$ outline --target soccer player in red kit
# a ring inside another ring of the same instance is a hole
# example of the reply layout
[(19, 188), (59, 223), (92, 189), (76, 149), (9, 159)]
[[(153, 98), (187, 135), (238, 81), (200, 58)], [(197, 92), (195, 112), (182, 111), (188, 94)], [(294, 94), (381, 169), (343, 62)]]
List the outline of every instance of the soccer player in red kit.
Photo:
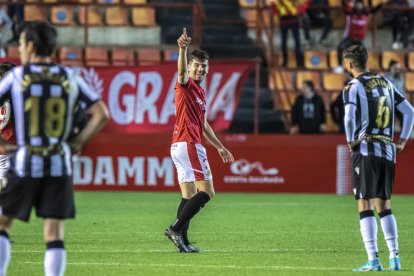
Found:
[[(9, 101), (6, 101), (0, 108), (0, 134), (3, 139), (7, 142), (11, 144), (15, 144), (15, 138), (14, 134), (12, 118), (11, 113), (11, 105)], [(0, 190), (6, 186), (7, 182), (6, 175), (9, 168), (9, 156), (5, 154), (0, 154)], [(0, 65), (0, 79), (2, 79), (5, 74), (15, 66), (15, 65), (9, 62), (5, 62)]]
[(179, 205), (175, 222), (165, 231), (165, 235), (175, 244), (179, 252), (191, 253), (201, 252), (188, 241), (187, 233), (190, 221), (199, 211), (215, 195), (211, 173), (205, 149), (202, 145), (202, 136), (217, 149), (224, 163), (230, 163), (234, 161), (234, 157), (222, 144), (215, 135), (205, 116), (206, 106), (206, 93), (200, 85), (208, 72), (209, 67), (208, 62), (209, 57), (207, 52), (200, 50), (193, 51), (190, 55), (189, 61), (187, 64), (187, 50), (192, 38), (187, 36), (185, 27), (182, 34), (177, 41), (179, 47), (178, 68), (178, 79), (175, 89), (176, 122), (173, 134), (171, 149), (171, 156), (175, 165), (182, 194), (182, 199)]

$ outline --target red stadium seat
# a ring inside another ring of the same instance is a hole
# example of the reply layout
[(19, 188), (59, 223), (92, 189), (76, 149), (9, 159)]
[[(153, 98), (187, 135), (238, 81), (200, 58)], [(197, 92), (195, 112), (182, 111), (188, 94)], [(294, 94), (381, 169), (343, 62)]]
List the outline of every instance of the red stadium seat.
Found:
[(55, 25), (73, 25), (75, 24), (74, 19), (74, 14), (73, 7), (71, 6), (52, 6), (50, 9), (50, 14), (51, 12), (50, 19), (51, 23)]
[(87, 47), (85, 50), (85, 64), (88, 66), (109, 66), (108, 49), (103, 47)]
[(144, 26), (148, 27), (155, 26), (156, 24), (155, 16), (155, 12), (154, 8), (148, 7), (144, 7), (146, 8), (133, 8), (132, 11), (132, 25), (137, 26)]
[(328, 69), (327, 53), (325, 51), (311, 50), (307, 50), (304, 55), (305, 63), (305, 68), (310, 69)]
[(46, 8), (42, 6), (34, 5), (25, 5), (24, 8), (25, 21), (47, 21), (47, 15)]
[(82, 48), (74, 47), (63, 47), (60, 49), (59, 58), (61, 63), (66, 65), (73, 66), (83, 66), (84, 62), (83, 56), (83, 52)]
[(88, 19), (88, 25), (95, 26), (103, 25), (102, 24), (102, 22), (101, 11), (99, 7), (89, 6), (90, 7), (85, 6), (81, 6), (79, 10), (79, 18), (80, 24), (85, 25), (86, 23), (86, 19)]
[(327, 91), (340, 91), (343, 89), (346, 78), (344, 74), (338, 74), (330, 72), (322, 72), (322, 79), (323, 89)]
[(296, 88), (299, 90), (301, 90), (303, 85), (303, 81), (308, 80), (312, 80), (315, 87), (316, 90), (320, 90), (321, 88), (320, 74), (319, 72), (311, 71), (298, 71), (296, 75)]
[(159, 50), (158, 49), (150, 48), (141, 48), (143, 49), (138, 49), (137, 54), (137, 60), (139, 65), (152, 65), (157, 64), (161, 62), (161, 54)]
[(383, 52), (382, 53), (382, 64), (381, 62), (382, 69), (387, 70), (388, 70), (390, 61), (393, 60), (397, 61), (401, 64), (401, 68), (404, 69), (405, 69), (405, 57), (404, 53), (396, 51), (385, 51)]
[(122, 26), (129, 25), (128, 18), (128, 11), (126, 8), (117, 6), (118, 7), (112, 7), (106, 8), (105, 13), (105, 22), (107, 25), (118, 26)]
[(135, 66), (136, 64), (135, 51), (131, 48), (113, 48), (112, 51), (112, 65), (115, 66)]

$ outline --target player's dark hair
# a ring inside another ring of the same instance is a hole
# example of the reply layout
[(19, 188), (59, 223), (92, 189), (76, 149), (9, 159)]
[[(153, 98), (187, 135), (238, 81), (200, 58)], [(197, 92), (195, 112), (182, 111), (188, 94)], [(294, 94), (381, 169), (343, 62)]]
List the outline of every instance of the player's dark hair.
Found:
[(303, 83), (313, 91), (315, 91), (315, 87), (313, 81), (309, 80), (305, 80)]
[(397, 61), (393, 59), (391, 60), (390, 60), (389, 64), (388, 69), (392, 69), (390, 68), (392, 67), (397, 64), (398, 64), (398, 61)]
[(344, 50), (343, 55), (344, 59), (350, 59), (354, 65), (356, 67), (360, 69), (365, 69), (366, 67), (367, 62), (368, 58), (368, 54), (367, 50), (364, 45), (360, 44), (355, 44), (357, 45), (352, 45)]
[(12, 68), (16, 66), (12, 63), (7, 61), (0, 64), (0, 78), (2, 78), (5, 74), (6, 73), (12, 69)]
[(47, 22), (35, 21), (31, 21), (29, 22), (25, 22), (21, 25), (19, 29), (19, 33), (25, 33), (26, 44), (32, 41), (36, 55), (42, 57), (47, 57), (51, 56), (54, 51), (56, 47), (57, 41), (57, 32), (55, 28)]
[(190, 62), (195, 59), (196, 59), (203, 62), (209, 60), (209, 55), (206, 51), (200, 50), (194, 50), (194, 51), (190, 53), (189, 62)]

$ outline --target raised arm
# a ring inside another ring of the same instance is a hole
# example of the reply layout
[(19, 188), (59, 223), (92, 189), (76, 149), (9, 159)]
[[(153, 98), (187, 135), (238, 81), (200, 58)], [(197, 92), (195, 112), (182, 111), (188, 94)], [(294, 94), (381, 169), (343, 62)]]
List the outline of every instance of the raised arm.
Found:
[(185, 84), (188, 82), (189, 76), (187, 66), (187, 51), (188, 47), (191, 43), (191, 38), (187, 36), (186, 28), (183, 28), (183, 32), (179, 38), (178, 37), (177, 43), (179, 47), (179, 54), (177, 63), (178, 69), (178, 82), (181, 84)]
[(229, 163), (234, 162), (234, 158), (230, 151), (225, 148), (216, 136), (214, 132), (209, 124), (205, 118), (205, 121), (203, 125), (203, 135), (206, 140), (216, 148), (224, 163)]

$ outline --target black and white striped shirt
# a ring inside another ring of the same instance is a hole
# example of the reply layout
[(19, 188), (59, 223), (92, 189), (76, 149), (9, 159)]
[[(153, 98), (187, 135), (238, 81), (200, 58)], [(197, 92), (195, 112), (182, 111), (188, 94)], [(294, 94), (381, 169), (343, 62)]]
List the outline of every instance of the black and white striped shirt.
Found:
[(55, 64), (35, 63), (30, 65), (17, 67), (7, 74), (0, 84), (0, 105), (7, 100), (11, 101), (14, 118), (14, 128), (18, 150), (12, 155), (12, 166), (16, 174), (21, 177), (26, 176), (37, 178), (48, 176), (63, 176), (72, 174), (70, 149), (66, 142), (72, 128), (74, 108), (80, 100), (85, 103), (88, 107), (99, 100), (99, 95), (93, 92), (78, 73), (67, 67)]
[(395, 162), (396, 154), (395, 144), (393, 144), (394, 132), (394, 116), (396, 108), (403, 113), (404, 119), (404, 123), (401, 138), (407, 139), (410, 135), (413, 125), (414, 118), (413, 114), (414, 110), (412, 106), (396, 88), (393, 84), (381, 76), (370, 72), (365, 72), (360, 75), (348, 83), (343, 90), (343, 96), (345, 108), (345, 126), (347, 142), (357, 141), (361, 141), (360, 145), (354, 148), (354, 152), (358, 152), (364, 156), (373, 156), (383, 158), (387, 160)]

